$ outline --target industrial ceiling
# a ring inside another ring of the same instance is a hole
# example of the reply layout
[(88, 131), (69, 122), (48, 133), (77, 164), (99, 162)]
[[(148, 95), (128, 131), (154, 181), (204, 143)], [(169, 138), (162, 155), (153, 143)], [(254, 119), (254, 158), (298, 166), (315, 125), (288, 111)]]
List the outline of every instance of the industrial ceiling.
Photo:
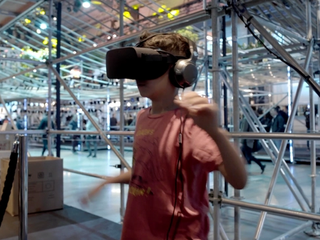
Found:
[[(0, 94), (4, 99), (43, 98), (48, 97), (48, 70), (45, 63), (48, 59), (49, 30), (52, 29), (52, 62), (61, 64), (60, 74), (79, 99), (108, 98), (117, 98), (119, 94), (119, 83), (115, 80), (106, 79), (105, 60), (105, 54), (109, 49), (132, 44), (137, 40), (137, 36), (144, 30), (161, 31), (181, 31), (196, 39), (200, 51), (199, 66), (204, 65), (203, 48), (205, 37), (208, 42), (209, 67), (211, 53), (210, 44), (211, 40), (209, 12), (204, 10), (204, 5), (208, 10), (210, 5), (198, 0), (129, 0), (124, 3), (124, 20), (123, 37), (120, 31), (120, 1), (110, 0), (91, 1), (90, 7), (85, 8), (81, 5), (84, 0), (75, 0), (53, 1), (51, 14), (49, 6), (50, 1), (22, 0), (0, 0)], [(252, 15), (258, 20), (299, 63), (304, 64), (308, 42), (305, 1), (299, 0), (279, 0), (275, 1), (243, 0)], [(238, 40), (239, 49), (240, 87), (244, 88), (274, 84), (287, 81), (287, 65), (277, 60), (249, 34), (239, 19)], [(232, 42), (230, 20), (227, 1), (220, 1), (220, 15), (226, 15), (227, 55), (221, 56), (220, 63), (232, 72), (232, 59), (231, 50)], [(61, 37), (61, 58), (57, 59), (56, 55), (57, 35), (57, 8), (59, 1), (62, 8)], [(139, 96), (133, 80), (125, 80), (125, 97)], [(316, 6), (311, 13), (314, 35), (316, 35), (317, 24), (316, 17)], [(318, 69), (318, 60), (319, 54), (315, 52), (313, 58), (314, 69)], [(61, 99), (70, 99), (69, 94), (61, 88)], [(204, 85), (202, 74), (197, 88), (203, 91)], [(80, 72), (80, 79), (72, 77), (75, 70)], [(55, 93), (55, 79), (53, 75), (52, 98)], [(208, 27), (206, 37), (203, 25), (205, 19)], [(297, 74), (293, 73), (293, 80), (299, 79)], [(269, 43), (265, 41), (266, 45), (272, 49)], [(51, 21), (52, 27), (48, 26)]]

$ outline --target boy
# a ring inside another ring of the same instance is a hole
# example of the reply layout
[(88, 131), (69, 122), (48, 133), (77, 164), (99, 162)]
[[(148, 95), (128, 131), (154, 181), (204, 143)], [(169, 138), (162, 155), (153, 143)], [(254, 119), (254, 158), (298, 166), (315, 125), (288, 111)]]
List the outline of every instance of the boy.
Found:
[[(138, 112), (136, 129), (134, 138), (133, 157), (133, 169), (116, 177), (109, 178), (103, 184), (88, 194), (90, 198), (106, 184), (113, 183), (129, 183), (129, 193), (126, 212), (123, 224), (122, 240), (198, 239), (205, 240), (209, 232), (208, 205), (208, 195), (206, 187), (208, 173), (215, 170), (219, 170), (230, 184), (235, 188), (240, 189), (245, 186), (247, 177), (243, 160), (239, 157), (239, 153), (230, 143), (226, 134), (218, 128), (217, 109), (215, 105), (209, 103), (207, 99), (201, 97), (193, 92), (185, 94), (181, 99), (177, 99), (178, 89), (172, 83), (170, 71), (174, 65), (170, 65), (165, 73), (158, 78), (145, 81), (135, 79), (141, 96), (152, 99), (152, 107)], [(189, 40), (178, 34), (161, 34), (151, 37), (146, 33), (140, 37), (141, 42), (140, 47), (159, 49), (170, 53), (175, 56), (190, 57)]]

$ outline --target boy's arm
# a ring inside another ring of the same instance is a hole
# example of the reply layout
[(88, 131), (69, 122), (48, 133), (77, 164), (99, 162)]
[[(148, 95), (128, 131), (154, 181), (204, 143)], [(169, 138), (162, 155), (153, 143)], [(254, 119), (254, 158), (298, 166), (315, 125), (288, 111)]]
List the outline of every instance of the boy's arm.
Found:
[(218, 128), (218, 110), (217, 105), (210, 103), (207, 98), (200, 97), (197, 93), (193, 92), (185, 93), (181, 100), (177, 97), (174, 102), (177, 105), (186, 112), (187, 116), (192, 118), (197, 125), (208, 133), (218, 146), (223, 162), (220, 166), (219, 169), (228, 182), (235, 188), (240, 189), (245, 187), (247, 179), (247, 175), (244, 163), (245, 161), (241, 158), (239, 153), (234, 146), (230, 143), (226, 133), (222, 130)]
[(245, 187), (247, 180), (247, 175), (246, 170), (244, 164), (244, 160), (239, 156), (239, 152), (236, 149), (230, 142), (226, 132), (220, 128), (218, 131), (208, 131), (208, 133), (213, 139), (217, 145), (219, 149), (223, 161), (221, 165), (219, 165), (219, 170), (227, 181), (236, 189), (241, 189)]
[(81, 200), (82, 203), (87, 203), (88, 201), (99, 193), (105, 185), (115, 183), (123, 183), (127, 184), (130, 182), (131, 178), (131, 170), (126, 171), (128, 172), (124, 172), (117, 176), (113, 177), (107, 177), (105, 181), (93, 189), (83, 198)]

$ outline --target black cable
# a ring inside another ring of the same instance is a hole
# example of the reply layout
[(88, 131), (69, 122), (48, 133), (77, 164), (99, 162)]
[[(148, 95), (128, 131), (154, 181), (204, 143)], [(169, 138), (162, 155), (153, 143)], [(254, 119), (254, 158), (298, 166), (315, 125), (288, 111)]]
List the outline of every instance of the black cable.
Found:
[[(172, 226), (177, 203), (178, 197), (178, 177), (180, 177), (182, 191), (183, 193), (183, 184), (182, 165), (182, 161), (183, 147), (182, 142), (183, 144), (183, 138), (184, 122), (186, 121), (182, 121), (181, 116), (180, 117), (180, 123), (181, 123), (180, 127), (180, 131), (178, 136), (179, 146), (179, 152), (176, 169), (175, 182), (175, 196), (173, 213), (172, 213), (169, 227), (167, 233), (166, 239), (169, 240), (169, 236)], [(176, 225), (175, 231), (177, 229), (179, 221), (178, 221)]]
[(290, 63), (285, 60), (280, 56), (267, 47), (264, 43), (254, 32), (250, 27), (251, 23), (250, 20), (254, 18), (252, 15), (247, 19), (247, 21), (246, 23), (240, 11), (236, 5), (237, 5), (233, 0), (232, 3), (232, 7), (235, 11), (240, 19), (244, 24), (246, 28), (247, 28), (254, 38), (260, 42), (267, 51), (277, 59), (281, 61), (289, 66), (306, 79), (309, 79), (310, 77), (311, 76), (306, 76), (305, 74)]
[(18, 153), (12, 152), (11, 151), (9, 166), (7, 172), (6, 179), (4, 183), (3, 193), (2, 194), (0, 202), (0, 228), (3, 220), (3, 219), (8, 203), (12, 187), (14, 179), (16, 169)]

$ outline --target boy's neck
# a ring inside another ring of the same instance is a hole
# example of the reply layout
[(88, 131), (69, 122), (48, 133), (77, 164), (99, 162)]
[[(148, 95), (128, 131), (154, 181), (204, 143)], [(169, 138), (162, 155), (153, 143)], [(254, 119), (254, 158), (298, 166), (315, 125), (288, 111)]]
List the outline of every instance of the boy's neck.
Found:
[(177, 107), (177, 106), (174, 102), (174, 100), (177, 94), (176, 94), (169, 96), (165, 96), (162, 98), (158, 100), (152, 100), (152, 105), (150, 113), (153, 114), (159, 114), (176, 109)]

